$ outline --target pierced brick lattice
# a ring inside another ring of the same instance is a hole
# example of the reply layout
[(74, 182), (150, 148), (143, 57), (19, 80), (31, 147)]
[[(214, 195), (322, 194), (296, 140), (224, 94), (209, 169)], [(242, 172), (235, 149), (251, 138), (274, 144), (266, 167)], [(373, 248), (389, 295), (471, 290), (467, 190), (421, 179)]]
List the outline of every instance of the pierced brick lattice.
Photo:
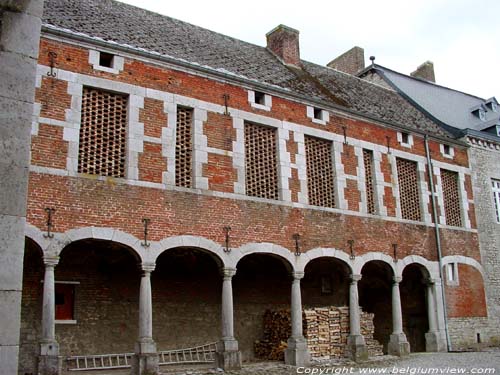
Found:
[(193, 111), (190, 109), (178, 107), (177, 112), (176, 144), (176, 163), (175, 161), (176, 168), (175, 172), (176, 186), (187, 187), (192, 187), (192, 131)]
[(363, 155), (365, 171), (365, 183), (367, 202), (367, 212), (370, 214), (375, 214), (374, 188), (374, 184), (373, 161), (373, 151), (364, 149), (363, 151)]
[(311, 205), (327, 207), (335, 207), (334, 180), (334, 176), (331, 151), (332, 145), (330, 141), (320, 139), (312, 137), (306, 136), (305, 139), (307, 175), (309, 202)]
[(420, 201), (417, 172), (417, 163), (412, 161), (397, 158), (397, 167), (399, 187), (402, 218), (409, 220), (421, 221)]
[(458, 188), (458, 174), (455, 172), (441, 169), (441, 176), (443, 195), (444, 205), (446, 220), (446, 224), (452, 226), (460, 226), (462, 225), (460, 204), (460, 200)]
[(246, 195), (270, 199), (278, 200), (278, 185), (276, 143), (276, 131), (272, 128), (246, 123), (245, 126), (245, 146), (246, 168)]
[(113, 177), (125, 177), (126, 138), (127, 116), (127, 108), (128, 96), (117, 94), (90, 88), (84, 88), (83, 90), (79, 147), (78, 172)]

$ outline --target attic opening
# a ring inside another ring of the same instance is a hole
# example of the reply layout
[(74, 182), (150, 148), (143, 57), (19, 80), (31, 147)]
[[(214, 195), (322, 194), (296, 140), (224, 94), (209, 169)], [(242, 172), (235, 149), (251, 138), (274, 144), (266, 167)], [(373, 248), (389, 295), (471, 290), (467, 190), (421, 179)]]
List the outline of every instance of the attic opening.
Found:
[(313, 115), (315, 119), (319, 120), (323, 120), (323, 110), (315, 107), (313, 110)]
[(255, 91), (255, 102), (256, 104), (265, 105), (265, 94), (263, 92)]
[(401, 143), (408, 144), (409, 144), (409, 133), (403, 132), (401, 134)]
[(446, 155), (450, 155), (451, 151), (450, 146), (445, 144), (443, 146), (443, 153)]
[(113, 67), (113, 63), (114, 55), (109, 53), (104, 52), (100, 52), (99, 57), (99, 65), (102, 67), (112, 68)]

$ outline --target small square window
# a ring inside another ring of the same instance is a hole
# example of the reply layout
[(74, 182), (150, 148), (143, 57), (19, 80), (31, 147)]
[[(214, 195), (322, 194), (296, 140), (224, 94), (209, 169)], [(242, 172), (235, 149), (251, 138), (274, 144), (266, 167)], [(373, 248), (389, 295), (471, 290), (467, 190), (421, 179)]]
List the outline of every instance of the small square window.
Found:
[(401, 133), (401, 142), (407, 144), (409, 143), (409, 134), (407, 133)]
[(443, 153), (446, 155), (450, 155), (451, 151), (450, 150), (450, 146), (448, 145), (443, 145)]
[(329, 112), (323, 109), (316, 107), (311, 106), (307, 106), (306, 109), (306, 116), (312, 120), (312, 122), (323, 125), (326, 125), (327, 122), (329, 122)]
[(109, 53), (104, 52), (100, 52), (99, 57), (99, 65), (102, 67), (112, 68), (113, 67), (113, 63), (114, 55)]
[(255, 91), (255, 103), (258, 104), (262, 105), (266, 105), (265, 100), (265, 94), (261, 92), (257, 91)]
[(323, 120), (322, 115), (322, 110), (318, 108), (314, 108), (314, 118), (319, 120)]

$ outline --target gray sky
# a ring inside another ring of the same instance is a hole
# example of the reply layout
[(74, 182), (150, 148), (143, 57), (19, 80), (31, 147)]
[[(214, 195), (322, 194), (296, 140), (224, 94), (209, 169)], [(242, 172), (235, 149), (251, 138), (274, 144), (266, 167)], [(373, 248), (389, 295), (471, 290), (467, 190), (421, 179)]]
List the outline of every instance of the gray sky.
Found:
[(121, 0), (121, 1), (163, 14), (261, 46), (265, 46), (265, 34), (280, 23), (300, 30), (301, 59), (324, 65), (356, 44), (364, 49), (367, 62), (370, 55), (376, 56), (376, 63), (397, 71), (408, 74), (424, 61), (429, 60), (435, 64), (436, 83), (485, 98), (496, 96), (500, 101), (500, 0), (420, 0), (416, 1), (394, 0), (351, 1), (287, 0), (208, 0), (204, 1), (186, 0), (167, 1), (155, 0)]

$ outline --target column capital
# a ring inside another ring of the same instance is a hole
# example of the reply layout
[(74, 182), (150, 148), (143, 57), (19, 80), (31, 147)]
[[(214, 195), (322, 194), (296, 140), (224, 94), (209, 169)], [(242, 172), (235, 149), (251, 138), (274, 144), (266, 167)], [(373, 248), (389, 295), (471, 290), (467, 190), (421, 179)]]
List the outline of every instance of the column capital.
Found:
[(394, 284), (398, 284), (402, 281), (402, 277), (400, 276), (393, 276), (392, 280)]
[(236, 268), (224, 267), (222, 268), (221, 269), (221, 275), (222, 275), (224, 279), (229, 278), (229, 279), (233, 277), (236, 274), (237, 270)]
[(144, 262), (139, 266), (141, 266), (141, 270), (145, 273), (149, 273), (148, 274), (154, 271), (155, 269), (156, 264), (153, 262)]
[(350, 279), (352, 283), (356, 283), (362, 279), (362, 275), (360, 274), (351, 274), (350, 277)]
[(305, 273), (300, 271), (293, 271), (291, 274), (291, 275), (294, 281), (295, 280), (301, 280), (304, 276)]
[(59, 261), (59, 257), (57, 256), (44, 256), (43, 260), (46, 267), (54, 267), (58, 265)]
[(430, 287), (431, 286), (436, 283), (434, 278), (427, 277), (429, 278), (423, 278), (422, 281), (423, 284)]

